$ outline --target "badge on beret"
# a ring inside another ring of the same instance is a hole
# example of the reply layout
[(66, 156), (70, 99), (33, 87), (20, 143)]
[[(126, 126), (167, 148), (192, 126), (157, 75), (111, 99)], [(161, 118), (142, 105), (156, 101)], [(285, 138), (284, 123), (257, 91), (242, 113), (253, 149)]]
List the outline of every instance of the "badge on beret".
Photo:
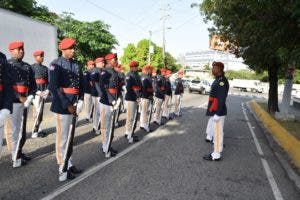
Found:
[(224, 86), (224, 82), (221, 81), (219, 84), (220, 86)]

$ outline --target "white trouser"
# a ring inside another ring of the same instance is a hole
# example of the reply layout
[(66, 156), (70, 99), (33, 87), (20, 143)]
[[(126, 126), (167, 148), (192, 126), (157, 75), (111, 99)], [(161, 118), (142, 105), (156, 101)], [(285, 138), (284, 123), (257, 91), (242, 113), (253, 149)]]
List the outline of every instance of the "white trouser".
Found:
[(151, 103), (149, 99), (143, 98), (142, 97), (140, 106), (141, 108), (140, 123), (140, 127), (142, 127), (146, 129), (147, 130), (149, 130), (149, 123), (148, 123), (150, 115), (150, 109), (149, 111), (151, 104)]
[(100, 97), (94, 97), (93, 95), (92, 100), (94, 106), (93, 119), (93, 127), (96, 131), (97, 130), (99, 122), (100, 116), (100, 101), (99, 103)]
[(171, 107), (171, 103), (172, 99), (170, 95), (165, 95), (165, 97), (163, 105), (163, 111), (162, 116), (167, 118), (168, 120), (169, 118)]
[(100, 103), (100, 111), (101, 125), (100, 125), (102, 144), (102, 148), (104, 153), (108, 153), (110, 145), (110, 144), (112, 141), (112, 137), (113, 137), (112, 133), (113, 125), (113, 107), (111, 106)]
[(15, 161), (17, 160), (17, 153), (19, 148), (22, 148), (20, 147), (24, 145), (21, 144), (22, 134), (22, 130), (23, 114), (24, 108), (25, 108), (23, 103), (13, 103), (13, 113), (9, 115), (6, 125), (6, 137), (8, 149), (11, 151), (12, 156), (12, 160)]
[[(42, 101), (42, 97), (38, 96), (40, 95), (35, 95), (35, 96), (32, 102), (33, 102), (33, 118), (35, 123), (34, 124), (32, 133), (33, 131), (34, 133), (35, 124), (39, 122), (36, 122), (38, 115), (38, 114), (40, 111), (40, 106)], [(40, 132), (41, 131), (40, 126), (38, 132)]]
[[(208, 135), (212, 136), (214, 145), (214, 150), (212, 154), (213, 159), (217, 159), (221, 157), (221, 153), (223, 150), (223, 142), (224, 134), (223, 130), (225, 118), (225, 116), (220, 116), (220, 120), (216, 122), (216, 120), (215, 122), (212, 115), (209, 120), (208, 122), (206, 131), (208, 137)], [(209, 138), (207, 137), (208, 138), (206, 139), (211, 139)]]
[(137, 102), (135, 101), (128, 101), (126, 102), (127, 106), (127, 115), (125, 128), (126, 128), (125, 134), (127, 135), (127, 139), (130, 139), (132, 136), (133, 132), (133, 128), (136, 118), (137, 111), (136, 113), (137, 107)]
[[(64, 164), (67, 152), (67, 147), (68, 137), (70, 137), (70, 128), (72, 121), (73, 114), (59, 114), (55, 113), (56, 117), (56, 155), (57, 163), (59, 166), (59, 172), (62, 172), (63, 168), (62, 170)], [(68, 162), (68, 166), (67, 169), (69, 169), (72, 165), (71, 160), (71, 156)]]
[(4, 120), (0, 122), (0, 159), (1, 157), (2, 148), (3, 140), (3, 136), (4, 128), (5, 120)]
[(175, 107), (174, 111), (175, 115), (179, 116), (181, 112), (182, 99), (182, 95), (174, 95), (175, 103)]
[(92, 111), (93, 103), (91, 94), (85, 93), (84, 96), (84, 102), (86, 117), (86, 119), (91, 119), (91, 115)]
[(157, 98), (155, 96), (156, 101), (155, 102), (156, 107), (155, 110), (156, 110), (155, 114), (155, 118), (154, 122), (155, 121), (159, 124), (161, 124), (162, 110), (163, 99)]

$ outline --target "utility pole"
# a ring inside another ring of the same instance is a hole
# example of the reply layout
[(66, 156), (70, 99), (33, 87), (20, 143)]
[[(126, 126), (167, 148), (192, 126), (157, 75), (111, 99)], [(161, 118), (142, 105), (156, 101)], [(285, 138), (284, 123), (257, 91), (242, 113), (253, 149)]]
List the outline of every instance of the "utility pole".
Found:
[(152, 64), (151, 63), (151, 46), (152, 48), (151, 43), (151, 37), (152, 33), (153, 32), (149, 31), (149, 44), (148, 57), (148, 65)]
[(165, 51), (165, 30), (166, 14), (166, 0), (162, 0), (162, 10), (163, 14), (162, 19), (163, 25), (162, 25), (163, 41), (162, 50), (163, 52), (162, 53), (164, 66), (164, 68), (166, 64)]

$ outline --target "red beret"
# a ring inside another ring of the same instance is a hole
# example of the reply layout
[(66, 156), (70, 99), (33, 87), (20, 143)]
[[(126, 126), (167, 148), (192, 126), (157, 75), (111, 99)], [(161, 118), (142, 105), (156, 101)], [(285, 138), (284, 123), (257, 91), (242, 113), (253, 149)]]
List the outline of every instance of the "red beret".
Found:
[(17, 49), (15, 48), (20, 48), (24, 46), (24, 42), (20, 41), (16, 41), (9, 43), (8, 48), (10, 50)]
[(160, 69), (161, 75), (164, 75), (166, 72), (166, 68), (162, 68)]
[(95, 59), (95, 63), (102, 62), (104, 61), (104, 58), (103, 57), (99, 57)]
[(105, 60), (110, 60), (116, 58), (116, 55), (114, 53), (110, 53), (105, 56)]
[(35, 56), (44, 55), (44, 51), (40, 50), (35, 50), (37, 51), (33, 52), (33, 56)]
[(172, 72), (170, 69), (166, 69), (165, 73), (167, 74), (165, 75), (169, 75), (173, 73)]
[(147, 65), (143, 67), (143, 70), (153, 70), (153, 67), (151, 65)]
[(215, 60), (212, 64), (212, 66), (217, 66), (221, 68), (223, 71), (224, 69), (224, 64), (221, 62), (215, 62)]
[(87, 63), (87, 65), (94, 65), (96, 63), (92, 60), (89, 60)]
[(60, 42), (59, 47), (60, 50), (64, 50), (69, 48), (75, 45), (76, 44), (76, 40), (72, 38), (65, 38)]
[(131, 61), (129, 64), (130, 67), (138, 67), (139, 63), (140, 62), (135, 61)]

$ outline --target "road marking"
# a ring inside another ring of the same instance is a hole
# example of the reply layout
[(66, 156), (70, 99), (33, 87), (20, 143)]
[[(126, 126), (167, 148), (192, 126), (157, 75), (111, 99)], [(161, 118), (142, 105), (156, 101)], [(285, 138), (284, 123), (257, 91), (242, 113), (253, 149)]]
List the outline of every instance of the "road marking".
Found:
[(201, 108), (205, 108), (207, 106), (207, 102), (202, 104), (198, 107)]
[(157, 135), (157, 132), (155, 130), (147, 135), (140, 141), (130, 146), (126, 149), (118, 154), (117, 155), (116, 157), (113, 157), (109, 159), (102, 163), (100, 163), (82, 174), (72, 181), (71, 181), (64, 185), (58, 188), (51, 193), (41, 199), (42, 200), (49, 200), (53, 199), (64, 192), (73, 187), (90, 176), (94, 174), (111, 163), (122, 157), (128, 153), (144, 143)]
[(282, 194), (281, 193), (276, 182), (269, 166), (268, 162), (262, 157), (264, 154), (256, 136), (255, 132), (254, 132), (252, 127), (250, 123), (244, 107), (244, 103), (242, 103), (242, 109), (246, 120), (252, 136), (255, 143), (256, 148), (258, 152), (261, 157), (261, 161), (265, 171), (267, 177), (270, 185), (273, 192), (273, 194), (276, 200), (283, 200)]

